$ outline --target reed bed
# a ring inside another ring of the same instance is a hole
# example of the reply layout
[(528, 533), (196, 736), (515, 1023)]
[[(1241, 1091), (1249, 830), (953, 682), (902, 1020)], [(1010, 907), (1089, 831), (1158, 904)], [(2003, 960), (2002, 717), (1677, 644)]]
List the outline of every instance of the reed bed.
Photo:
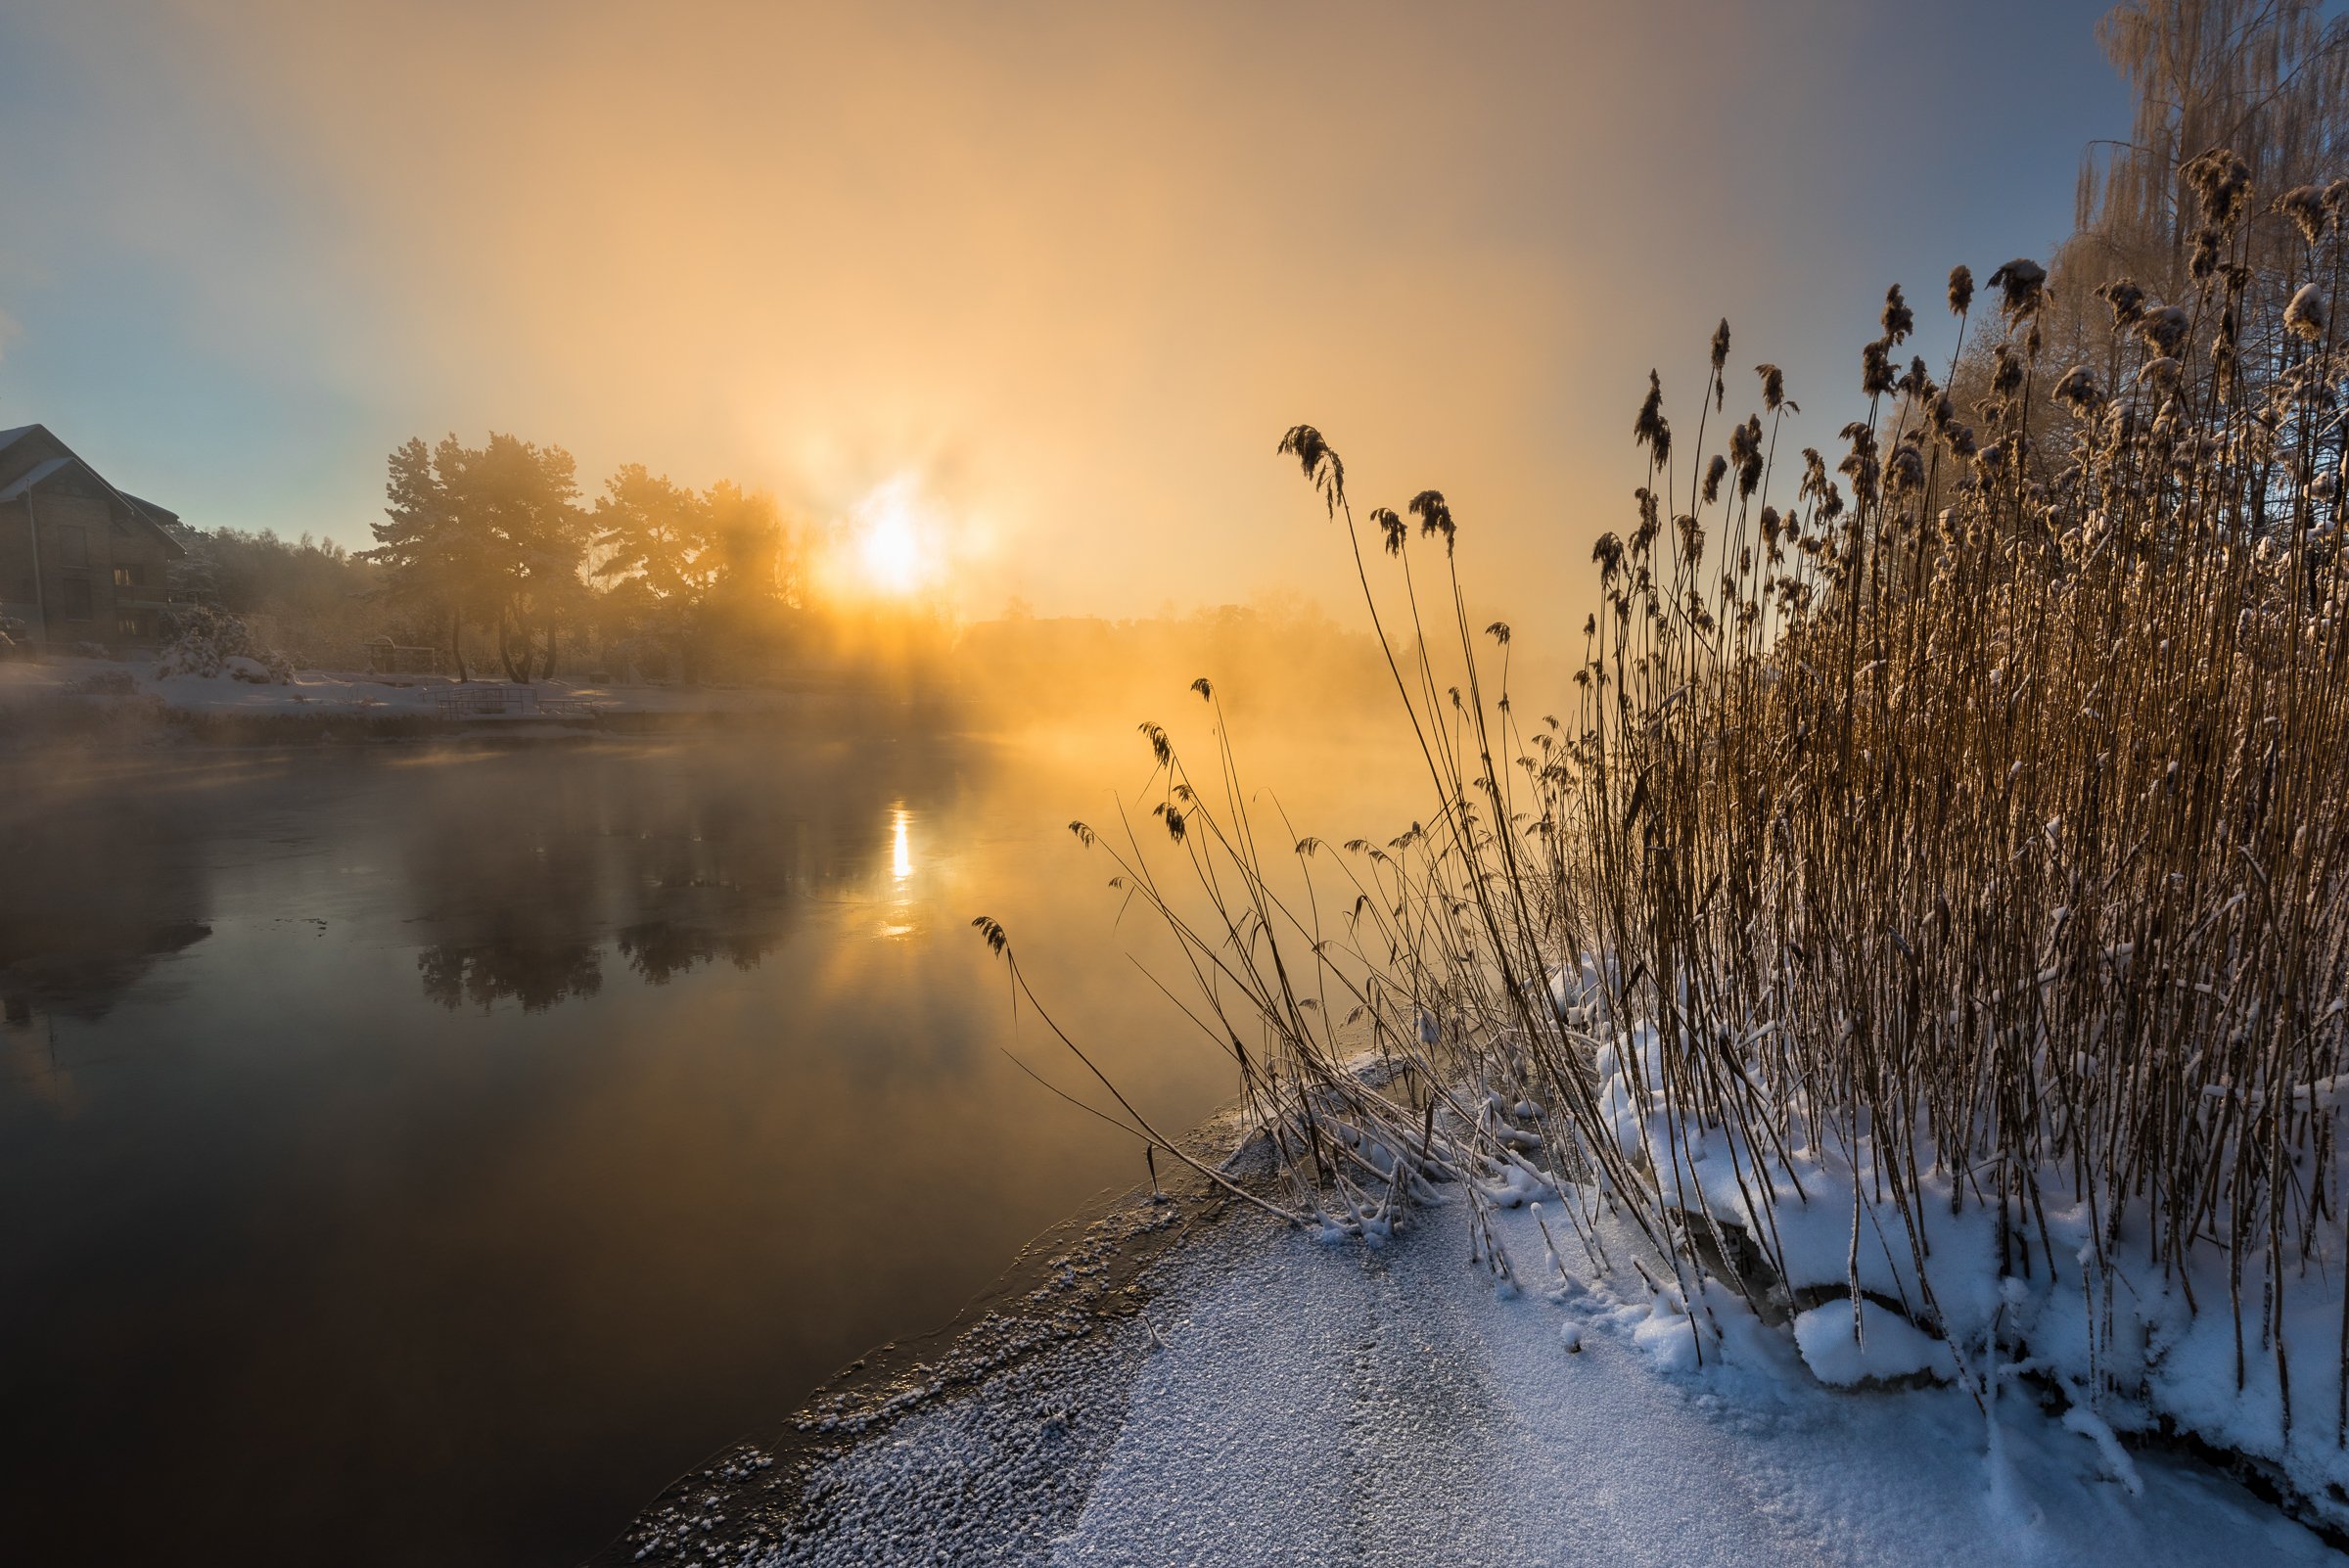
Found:
[[(1988, 1405), (2016, 1374), (2040, 1375), (2099, 1430), (2185, 1429), (2269, 1464), (2328, 1516), (2349, 1514), (2349, 1322), (2340, 1127), (2349, 967), (2349, 585), (2337, 548), (2345, 493), (2339, 295), (2349, 180), (2276, 198), (2304, 243), (2282, 263), (2253, 264), (2244, 165), (2221, 150), (2188, 166), (2202, 209), (2188, 297), (2160, 301), (2125, 278), (2098, 290), (2111, 321), (2096, 364), (2051, 363), (2042, 334), (2046, 274), (2029, 260), (1952, 279), (1942, 375), (1913, 354), (1914, 311), (1896, 288), (1861, 359), (1864, 405), (1833, 457), (1778, 441), (1793, 405), (1774, 367), (1733, 373), (1727, 324), (1716, 331), (1684, 441), (1653, 379), (1634, 431), (1647, 469), (1628, 529), (1595, 548), (1602, 601), (1562, 714), (1529, 717), (1508, 690), (1509, 627), (1473, 628), (1455, 563), (1462, 530), (1438, 491), (1357, 517), (1338, 453), (1309, 426), (1281, 440), (1343, 533), (1430, 786), (1428, 816), (1390, 840), (1330, 846), (1265, 818), (1222, 725), (1199, 774), (1158, 725), (1143, 726), (1160, 773), (1151, 817), (1076, 830), (1180, 940), (1187, 971), (1166, 990), (1233, 1059), (1244, 1102), (1283, 1173), (1267, 1208), (1377, 1244), (1419, 1204), (1465, 1200), (1479, 1266), (1508, 1288), (1531, 1283), (1489, 1223), (1493, 1208), (1541, 1201), (1552, 1268), (1632, 1269), (1683, 1309), (1700, 1359), (1731, 1303), (1865, 1351), (1871, 1302), (1934, 1335), (1947, 1377)], [(1957, 375), (1970, 320), (1980, 375)], [(1944, 383), (1987, 389), (1961, 409)]]

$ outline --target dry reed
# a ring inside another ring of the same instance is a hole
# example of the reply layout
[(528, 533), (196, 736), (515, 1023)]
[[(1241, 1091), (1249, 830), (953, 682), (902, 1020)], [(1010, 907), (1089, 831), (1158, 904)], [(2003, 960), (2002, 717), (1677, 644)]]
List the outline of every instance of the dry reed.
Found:
[[(1927, 1278), (1928, 1205), (1995, 1215), (2000, 1273), (2057, 1279), (2109, 1307), (2121, 1254), (2234, 1319), (2236, 1384), (2272, 1360), (2291, 1431), (2286, 1288), (2342, 1264), (2338, 1119), (2349, 962), (2349, 587), (2336, 547), (2344, 501), (2340, 292), (2348, 181), (2280, 198), (2306, 242), (2285, 266), (2252, 266), (2242, 164), (2216, 151), (2188, 167), (2204, 208), (2190, 296), (2164, 303), (2123, 279), (2102, 291), (2117, 329), (2101, 364), (2046, 362), (2043, 269), (2019, 259), (1993, 272), (1986, 398), (1963, 410), (1908, 346), (1915, 321), (1896, 288), (1862, 362), (1865, 415), (1843, 429), (1841, 457), (1780, 455), (1784, 378), (1758, 366), (1761, 412), (1728, 425), (1729, 329), (1715, 332), (1692, 438), (1678, 446), (1655, 381), (1634, 426), (1648, 466), (1633, 528), (1596, 545), (1600, 591), (1567, 718), (1523, 719), (1507, 691), (1508, 626), (1473, 630), (1454, 562), (1460, 530), (1441, 493), (1356, 518), (1338, 454), (1309, 426), (1280, 442), (1341, 526), (1433, 794), (1430, 817), (1385, 844), (1266, 838), (1221, 725), (1209, 777), (1146, 725), (1163, 791), (1153, 820), (1103, 837), (1124, 885), (1181, 939), (1192, 1018), (1232, 1056), (1246, 1105), (1281, 1157), (1289, 1217), (1380, 1241), (1411, 1204), (1465, 1192), (1482, 1264), (1505, 1281), (1516, 1268), (1484, 1222), (1490, 1206), (1555, 1194), (1582, 1249), (1600, 1264), (1600, 1208), (1622, 1213), (1684, 1297), (1706, 1268), (1760, 1296), (1798, 1278), (1778, 1226), (1828, 1148), (1917, 1263), (1911, 1317), (1949, 1330)], [(1654, 1041), (1645, 1067), (1665, 1139), (1626, 1138), (1621, 1084), (1638, 1031)], [(2298, 1347), (2330, 1385), (2349, 1376), (2349, 1311), (2335, 1342)], [(2057, 1245), (2048, 1213), (2085, 1207), (2087, 1246)], [(1375, 571), (1393, 572), (1408, 625), (1382, 623)], [(1961, 267), (1948, 293), (1961, 340), (1974, 285)], [(2333, 1395), (2325, 1438), (2349, 1446), (2349, 1400)], [(1727, 1153), (1727, 1177), (1689, 1179), (1696, 1160)], [(1854, 1210), (1849, 1288), (1858, 1319), (1860, 1221)]]

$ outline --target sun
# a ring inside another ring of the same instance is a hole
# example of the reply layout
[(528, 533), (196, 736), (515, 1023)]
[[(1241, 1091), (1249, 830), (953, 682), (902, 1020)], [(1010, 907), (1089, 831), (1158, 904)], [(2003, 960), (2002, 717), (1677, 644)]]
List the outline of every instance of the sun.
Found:
[(917, 512), (911, 481), (899, 478), (877, 487), (855, 510), (854, 556), (867, 587), (878, 594), (900, 597), (911, 595), (926, 584), (933, 573), (933, 553), (923, 519)]
[(872, 588), (891, 594), (908, 594), (920, 585), (923, 574), (923, 551), (910, 519), (896, 511), (868, 521), (858, 544), (859, 563)]

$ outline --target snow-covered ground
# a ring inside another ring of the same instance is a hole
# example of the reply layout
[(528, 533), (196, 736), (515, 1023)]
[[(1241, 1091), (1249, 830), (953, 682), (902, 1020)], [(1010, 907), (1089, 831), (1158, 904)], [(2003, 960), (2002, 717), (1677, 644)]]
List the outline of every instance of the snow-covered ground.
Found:
[[(46, 661), (0, 661), (0, 708), (84, 698), (119, 701), (146, 698), (184, 714), (262, 716), (364, 718), (436, 717), (439, 713), (438, 693), (454, 684), (450, 677), (297, 670), (290, 681), (245, 680), (232, 675), (158, 674), (159, 662), (57, 658)], [(540, 702), (569, 706), (582, 713), (677, 713), (756, 711), (787, 707), (806, 698), (782, 689), (597, 684), (558, 678), (533, 683)], [(495, 683), (496, 677), (484, 673), (481, 683)]]
[[(2151, 1454), (2114, 1454), (2010, 1394), (1991, 1424), (1964, 1394), (1941, 1388), (1840, 1392), (1818, 1384), (1785, 1337), (1749, 1320), (1701, 1370), (1692, 1360), (1686, 1319), (1637, 1285), (1506, 1294), (1467, 1266), (1464, 1216), (1454, 1210), (1383, 1253), (1261, 1232), (1194, 1281), (1160, 1328), (1169, 1348), (1144, 1363), (1115, 1446), (1074, 1529), (1054, 1545), (1051, 1561), (1068, 1566), (1186, 1562), (1676, 1565), (2100, 1563), (2139, 1565), (2323, 1561), (2334, 1554), (2313, 1535), (2209, 1470)], [(1503, 1241), (1521, 1265), (1543, 1254), (1529, 1212), (1500, 1220)]]
[(1513, 1293), (1470, 1263), (1465, 1205), (1433, 1210), (1378, 1251), (1234, 1213), (1163, 1264), (1142, 1314), (1007, 1365), (967, 1392), (912, 1400), (781, 1487), (792, 1499), (765, 1515), (715, 1490), (617, 1558), (789, 1564), (975, 1563), (1066, 1565), (1284, 1564), (1737, 1565), (2279, 1564), (2339, 1560), (2320, 1539), (2210, 1467), (2158, 1451), (2121, 1451), (2102, 1431), (2068, 1428), (2014, 1386), (1988, 1416), (1953, 1387), (1832, 1389), (1817, 1380), (1786, 1332), (1736, 1316), (1696, 1365), (1686, 1317), (1640, 1283), (1561, 1283), (1530, 1208), (1494, 1221), (1527, 1289)]
[[(2068, 1428), (2112, 1448), (2118, 1433), (2158, 1432), (2165, 1423), (2276, 1473), (2337, 1529), (2349, 1523), (2349, 1426), (2340, 1419), (2337, 1354), (2344, 1317), (2340, 1250), (2327, 1238), (2270, 1281), (2271, 1259), (2257, 1251), (2239, 1264), (2246, 1322), (2238, 1340), (2225, 1256), (2215, 1245), (2196, 1248), (2183, 1271), (2154, 1263), (2141, 1205), (2121, 1205), (2053, 1163), (2038, 1172), (2038, 1223), (2016, 1243), (2016, 1272), (2002, 1271), (1996, 1207), (1962, 1191), (1923, 1136), (1917, 1216), (1925, 1245), (1913, 1249), (1885, 1173), (1875, 1171), (1876, 1141), (1795, 1122), (1786, 1151), (1764, 1161), (1727, 1130), (1677, 1123), (1664, 1092), (1664, 1061), (1656, 1031), (1644, 1025), (1598, 1052), (1602, 1108), (1625, 1154), (1654, 1171), (1663, 1206), (1692, 1219), (1707, 1214), (1746, 1236), (1772, 1235), (1789, 1295), (1812, 1305), (1791, 1325), (1802, 1360), (1820, 1382), (1843, 1385), (1909, 1377), (1980, 1388), (2026, 1374), (2065, 1391)], [(1753, 1314), (1736, 1291), (1708, 1284), (1706, 1321), (1729, 1330)], [(2305, 1089), (2302, 1102), (2337, 1115), (2340, 1085), (2330, 1082)], [(2295, 1365), (2287, 1397), (2279, 1361)], [(1851, 1290), (1865, 1291), (1856, 1323)], [(1572, 1248), (1571, 1230), (1559, 1224), (1559, 1246)]]

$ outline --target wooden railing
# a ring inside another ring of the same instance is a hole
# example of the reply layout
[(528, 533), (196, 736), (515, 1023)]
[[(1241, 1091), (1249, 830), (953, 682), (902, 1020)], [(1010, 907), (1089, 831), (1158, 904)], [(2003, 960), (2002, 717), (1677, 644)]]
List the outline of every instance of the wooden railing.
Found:
[(490, 682), (460, 682), (437, 688), (434, 694), (438, 715), (444, 718), (572, 718), (587, 716), (589, 710), (576, 700), (543, 696), (533, 685)]

